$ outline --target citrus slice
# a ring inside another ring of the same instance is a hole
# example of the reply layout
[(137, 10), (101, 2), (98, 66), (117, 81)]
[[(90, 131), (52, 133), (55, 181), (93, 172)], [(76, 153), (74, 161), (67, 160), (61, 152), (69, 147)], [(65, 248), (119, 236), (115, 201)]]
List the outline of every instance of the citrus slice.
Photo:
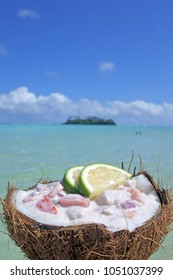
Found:
[(65, 190), (69, 193), (79, 193), (78, 186), (78, 181), (79, 175), (81, 171), (84, 167), (85, 166), (77, 166), (67, 169), (65, 173), (62, 181), (62, 185), (63, 185)]
[(85, 166), (80, 173), (79, 178), (79, 185), (78, 187), (80, 192), (84, 195), (92, 199), (107, 189), (114, 189), (124, 182), (124, 180), (129, 179), (132, 175), (124, 170), (109, 164), (95, 163), (97, 164), (93, 164)]

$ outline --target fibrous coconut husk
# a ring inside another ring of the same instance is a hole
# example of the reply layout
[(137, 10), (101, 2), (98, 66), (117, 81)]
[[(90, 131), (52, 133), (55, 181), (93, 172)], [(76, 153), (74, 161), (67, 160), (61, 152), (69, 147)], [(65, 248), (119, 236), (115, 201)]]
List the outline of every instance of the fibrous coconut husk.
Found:
[(3, 220), (7, 228), (9, 235), (15, 242), (29, 259), (36, 260), (56, 260), (60, 259), (75, 260), (80, 260), (84, 259), (91, 260), (99, 259), (110, 260), (141, 260), (148, 259), (160, 246), (166, 235), (170, 230), (169, 226), (173, 219), (173, 202), (169, 191), (159, 187), (154, 181), (152, 177), (145, 171), (140, 171), (149, 179), (157, 193), (160, 200), (160, 208), (154, 217), (153, 217), (142, 226), (138, 227), (133, 233), (128, 230), (123, 230), (116, 232), (112, 232), (106, 229), (105, 226), (98, 224), (90, 224), (66, 227), (50, 226), (45, 224), (41, 224), (29, 218), (17, 210), (16, 209), (13, 204), (13, 195), (17, 188), (9, 187), (6, 197), (2, 202), (3, 208)]

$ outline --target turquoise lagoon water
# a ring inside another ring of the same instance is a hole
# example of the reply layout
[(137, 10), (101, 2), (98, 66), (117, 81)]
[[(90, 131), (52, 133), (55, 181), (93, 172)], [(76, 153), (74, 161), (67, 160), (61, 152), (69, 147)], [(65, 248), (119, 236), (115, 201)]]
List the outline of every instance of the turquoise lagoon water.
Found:
[[(133, 151), (134, 159), (131, 168), (132, 173), (136, 165), (137, 171), (140, 167), (139, 154), (142, 159), (144, 168), (152, 174), (156, 180), (162, 181), (165, 187), (172, 187), (173, 175), (173, 128), (167, 127), (129, 127), (78, 125), (0, 125), (0, 197), (3, 198), (6, 193), (8, 182), (17, 186), (22, 189), (33, 185), (41, 178), (53, 180), (61, 178), (67, 168), (76, 165), (84, 165), (97, 162), (103, 162), (113, 164), (121, 167), (123, 161), (126, 169), (128, 168)], [(25, 259), (17, 246), (9, 239), (8, 235), (4, 233), (4, 229), (2, 224), (0, 224), (0, 259)], [(173, 259), (173, 233), (169, 233), (162, 246), (156, 253), (152, 255), (151, 259)]]

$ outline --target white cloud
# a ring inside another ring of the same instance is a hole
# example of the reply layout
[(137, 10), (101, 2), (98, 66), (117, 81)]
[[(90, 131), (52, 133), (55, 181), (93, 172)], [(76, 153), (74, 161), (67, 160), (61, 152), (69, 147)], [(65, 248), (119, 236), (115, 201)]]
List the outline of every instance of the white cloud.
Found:
[(70, 116), (79, 116), (83, 117), (88, 116), (95, 116), (114, 119), (119, 124), (132, 124), (139, 125), (137, 124), (148, 125), (173, 125), (173, 103), (166, 103), (160, 104), (152, 103), (141, 100), (137, 100), (130, 102), (123, 102), (119, 100), (108, 101), (104, 104), (96, 100), (92, 100), (87, 98), (83, 98), (76, 101), (72, 100), (63, 94), (58, 92), (52, 93), (46, 96), (42, 95), (38, 95), (28, 90), (28, 87), (20, 87), (11, 91), (7, 94), (0, 94), (0, 123), (30, 123), (60, 123), (66, 120)]
[(33, 10), (29, 9), (19, 9), (18, 13), (17, 14), (18, 17), (25, 18), (35, 18), (35, 19), (39, 18), (39, 14)]
[(115, 66), (113, 62), (109, 61), (103, 61), (99, 63), (99, 70), (102, 72), (110, 72), (115, 70)]
[(5, 48), (0, 42), (0, 56), (7, 56), (9, 53), (7, 49), (6, 50), (6, 46)]
[(164, 104), (160, 105), (159, 104), (151, 103), (140, 100), (133, 101), (128, 103), (119, 101), (115, 100), (117, 101), (108, 102), (109, 105), (113, 113), (114, 109), (116, 113), (117, 116), (119, 113), (127, 115), (128, 114), (135, 116), (142, 116), (146, 115), (155, 116), (161, 116), (165, 110), (165, 106)]
[(10, 101), (14, 104), (32, 104), (37, 102), (36, 97), (34, 93), (27, 91), (29, 90), (25, 87), (20, 87), (15, 90), (10, 92), (8, 98), (9, 96)]

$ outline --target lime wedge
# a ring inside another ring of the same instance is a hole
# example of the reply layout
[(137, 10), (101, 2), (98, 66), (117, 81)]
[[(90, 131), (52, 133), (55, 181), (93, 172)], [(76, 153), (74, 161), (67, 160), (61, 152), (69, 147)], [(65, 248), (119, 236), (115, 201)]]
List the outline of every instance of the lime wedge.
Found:
[(95, 163), (97, 164), (93, 164), (85, 166), (80, 173), (79, 178), (79, 185), (78, 187), (80, 192), (84, 195), (92, 199), (98, 195), (102, 192), (108, 189), (114, 189), (124, 182), (122, 181), (129, 179), (132, 175), (124, 170), (109, 164)]
[(85, 166), (77, 166), (67, 169), (65, 173), (62, 181), (62, 185), (63, 185), (65, 190), (69, 193), (79, 193), (78, 186), (78, 181), (79, 175), (81, 171), (84, 167)]

